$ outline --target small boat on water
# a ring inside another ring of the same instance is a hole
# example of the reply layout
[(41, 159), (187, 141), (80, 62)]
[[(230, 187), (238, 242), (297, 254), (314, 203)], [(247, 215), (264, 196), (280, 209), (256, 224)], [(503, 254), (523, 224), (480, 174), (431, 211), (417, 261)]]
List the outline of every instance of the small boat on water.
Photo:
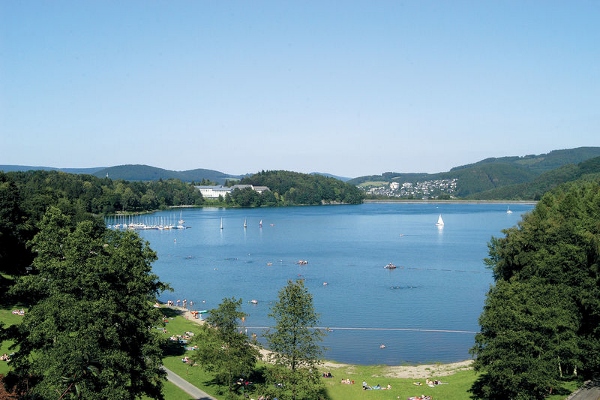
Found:
[(437, 221), (436, 226), (440, 227), (444, 226), (444, 222), (442, 218), (442, 215), (440, 214)]
[(397, 268), (396, 265), (393, 264), (393, 263), (389, 263), (383, 267), (386, 269), (395, 269)]
[(510, 209), (508, 205), (506, 213), (508, 214), (512, 214), (513, 213)]

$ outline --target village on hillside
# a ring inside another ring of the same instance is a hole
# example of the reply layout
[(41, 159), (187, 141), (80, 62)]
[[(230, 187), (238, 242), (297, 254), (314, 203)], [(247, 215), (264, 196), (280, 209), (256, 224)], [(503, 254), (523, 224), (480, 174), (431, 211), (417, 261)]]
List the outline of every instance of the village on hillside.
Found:
[(456, 190), (458, 179), (428, 180), (414, 183), (408, 182), (403, 183), (393, 182), (384, 185), (367, 187), (365, 190), (368, 195), (416, 199), (423, 199), (436, 198), (442, 195), (446, 195), (453, 197)]

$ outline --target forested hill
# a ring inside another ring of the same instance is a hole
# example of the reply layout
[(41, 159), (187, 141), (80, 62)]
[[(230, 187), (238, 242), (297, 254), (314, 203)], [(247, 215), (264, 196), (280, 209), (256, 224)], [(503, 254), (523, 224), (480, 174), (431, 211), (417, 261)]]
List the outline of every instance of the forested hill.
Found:
[(568, 164), (577, 164), (589, 159), (600, 156), (600, 147), (579, 147), (581, 148), (557, 150), (551, 151), (550, 153), (538, 155), (527, 155), (522, 157), (516, 156), (485, 159), (476, 163), (456, 167), (449, 170), (452, 172), (468, 168), (482, 166), (488, 164), (494, 164), (498, 165), (503, 164), (518, 166), (523, 167), (537, 174), (544, 173)]
[(474, 200), (494, 200), (499, 199), (522, 200), (539, 200), (543, 194), (551, 190), (564, 183), (580, 180), (597, 180), (600, 176), (600, 156), (577, 164), (568, 164), (544, 173), (525, 183), (516, 184), (504, 186), (467, 196), (464, 198)]
[[(577, 170), (577, 165), (586, 161), (600, 156), (600, 147), (582, 147), (574, 149), (553, 151), (547, 154), (518, 157), (489, 158), (472, 164), (456, 167), (447, 172), (433, 174), (421, 173), (400, 173), (388, 172), (378, 176), (367, 176), (353, 179), (347, 182), (356, 185), (387, 185), (393, 182), (414, 184), (427, 181), (431, 182), (444, 180), (448, 181), (456, 180), (456, 189), (452, 196), (459, 198), (480, 199), (495, 199), (534, 200), (544, 193), (547, 188), (553, 187), (557, 184), (576, 180), (583, 174)], [(598, 172), (593, 170), (595, 163), (585, 166), (587, 173)], [(504, 187), (512, 189), (505, 191), (499, 190)]]
[(175, 171), (144, 165), (122, 165), (106, 168), (95, 172), (94, 175), (98, 177), (103, 177), (107, 176), (113, 179), (120, 179), (130, 181), (153, 181), (161, 179), (177, 179), (186, 182), (194, 182), (209, 181), (223, 184), (228, 180), (232, 179), (236, 180), (241, 178), (241, 176), (230, 175), (218, 171), (206, 169), (198, 169), (182, 171)]
[(109, 177), (114, 180), (139, 181), (153, 181), (175, 179), (185, 182), (197, 182), (208, 181), (223, 184), (228, 180), (238, 180), (243, 176), (227, 174), (219, 171), (206, 169), (197, 169), (182, 171), (173, 171), (146, 165), (134, 164), (123, 165), (108, 167), (86, 168), (62, 168), (10, 165), (0, 165), (0, 171), (11, 172), (36, 170), (51, 171), (57, 171), (76, 174), (88, 174), (100, 178)]
[(285, 204), (302, 204), (309, 205), (313, 204), (334, 203), (359, 204), (363, 202), (363, 192), (355, 186), (341, 181), (337, 179), (320, 175), (300, 173), (280, 170), (278, 171), (264, 171), (242, 179), (239, 183), (246, 184), (251, 184), (257, 186), (266, 186)]

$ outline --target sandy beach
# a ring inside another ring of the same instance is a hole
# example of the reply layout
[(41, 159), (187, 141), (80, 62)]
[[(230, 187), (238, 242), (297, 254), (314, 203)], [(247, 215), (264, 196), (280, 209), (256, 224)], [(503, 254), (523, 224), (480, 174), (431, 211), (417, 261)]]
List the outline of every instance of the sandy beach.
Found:
[[(439, 377), (451, 375), (460, 371), (471, 370), (473, 361), (471, 360), (466, 360), (464, 361), (444, 364), (440, 363), (432, 364), (408, 365), (398, 366), (389, 366), (384, 368), (383, 376), (395, 378), (416, 379), (422, 379), (434, 377)], [(349, 364), (336, 363), (328, 361), (323, 364), (325, 368), (333, 370), (343, 368), (347, 370), (351, 370), (353, 366)]]

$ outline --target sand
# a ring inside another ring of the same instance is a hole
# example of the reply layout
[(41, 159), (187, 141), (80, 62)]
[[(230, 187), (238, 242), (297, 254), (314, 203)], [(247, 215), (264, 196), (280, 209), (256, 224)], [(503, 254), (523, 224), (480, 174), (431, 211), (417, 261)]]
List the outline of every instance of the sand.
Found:
[[(425, 364), (404, 366), (392, 366), (384, 367), (383, 372), (383, 376), (395, 378), (415, 379), (436, 378), (451, 375), (457, 372), (472, 369), (473, 360), (466, 360), (464, 361), (444, 364), (440, 363), (432, 364)], [(323, 366), (328, 369), (334, 369), (343, 368), (351, 370), (353, 366), (348, 364), (343, 364), (332, 362), (325, 362)]]

